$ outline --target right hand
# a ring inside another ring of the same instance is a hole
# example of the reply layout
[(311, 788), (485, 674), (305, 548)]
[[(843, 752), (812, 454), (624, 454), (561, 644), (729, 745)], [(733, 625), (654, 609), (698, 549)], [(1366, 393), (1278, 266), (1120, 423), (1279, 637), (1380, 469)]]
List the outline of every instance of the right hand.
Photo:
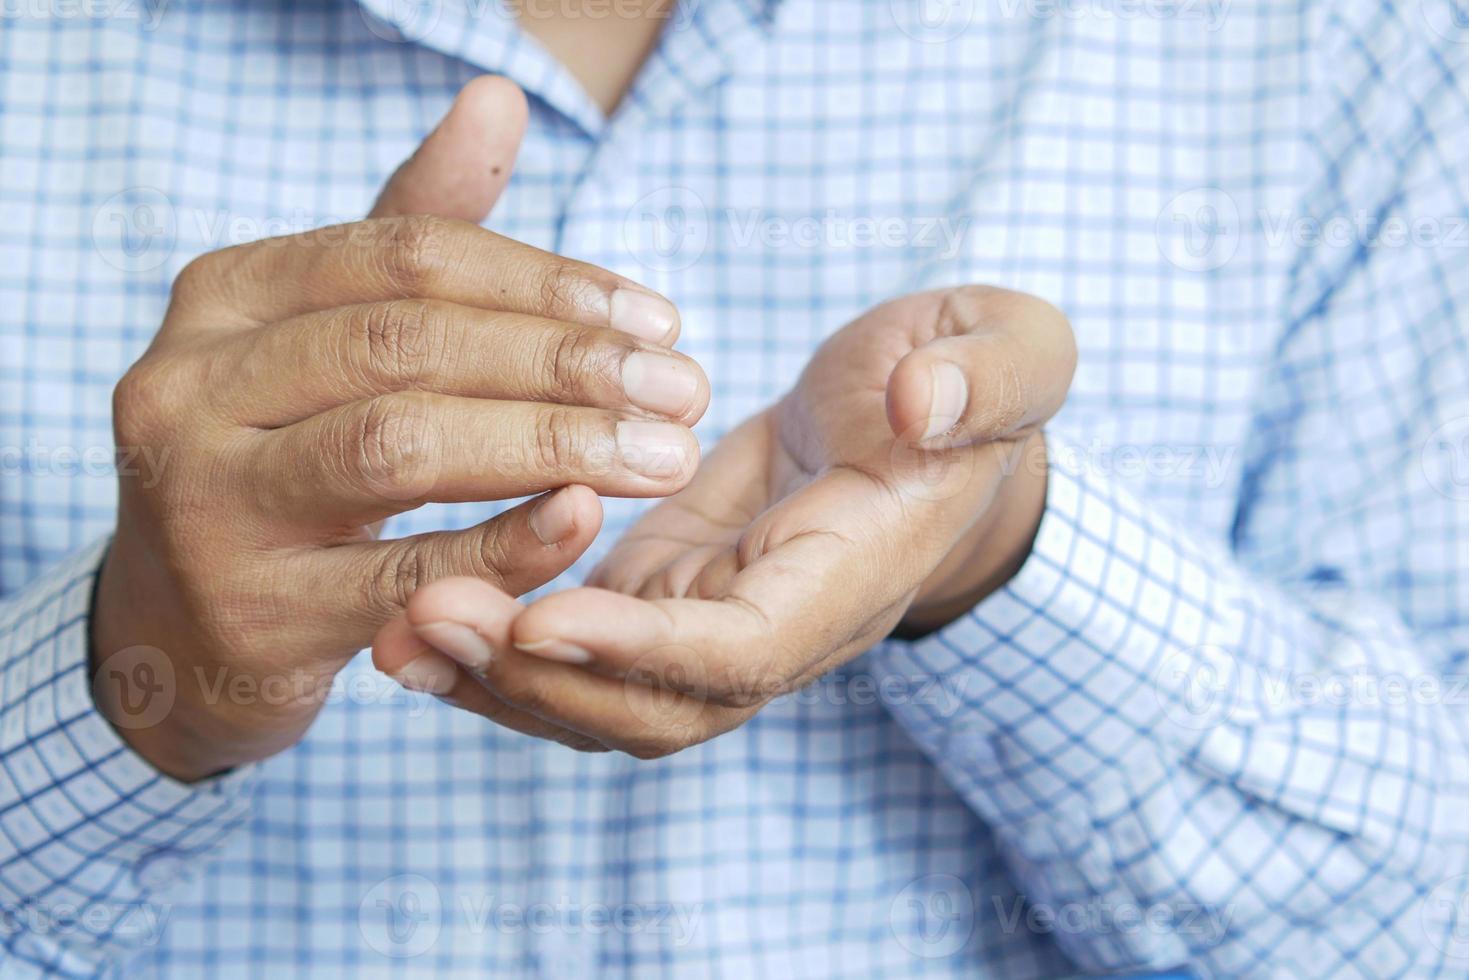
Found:
[[(527, 120), (524, 96), (505, 80), (484, 77), (468, 84), (442, 123), (389, 182), (368, 221), (225, 249), (196, 260), (179, 275), (162, 329), (115, 390), (114, 424), (118, 447), (148, 447), (159, 471), (121, 478), (117, 532), (99, 578), (92, 622), (94, 666), (144, 645), (167, 657), (176, 691), (171, 709), (154, 725), (128, 725), (116, 689), (98, 678), (98, 705), (135, 749), (166, 773), (189, 781), (274, 754), (296, 742), (316, 715), (335, 675), (422, 584), (445, 576), (474, 576), (516, 595), (552, 580), (580, 556), (601, 527), (599, 495), (665, 496), (685, 486), (697, 466), (698, 444), (689, 429), (707, 405), (708, 383), (695, 362), (669, 350), (679, 324), (669, 301), (609, 272), (540, 251), (478, 228), (507, 181)], [(430, 502), (495, 500), (550, 491), (476, 527), (380, 542), (376, 530), (385, 518)], [(500, 723), (549, 738), (575, 738), (530, 716), (507, 711)], [(435, 691), (441, 679), (405, 672), (397, 678), (407, 687)], [(260, 697), (272, 689), (302, 696)]]

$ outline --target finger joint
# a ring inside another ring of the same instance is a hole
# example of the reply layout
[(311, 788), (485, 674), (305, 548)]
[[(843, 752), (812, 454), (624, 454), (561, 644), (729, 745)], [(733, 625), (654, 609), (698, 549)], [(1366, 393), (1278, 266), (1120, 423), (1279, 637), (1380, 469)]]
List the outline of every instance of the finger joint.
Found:
[(419, 500), (427, 495), (435, 480), (435, 459), (434, 432), (426, 404), (419, 398), (387, 395), (371, 399), (360, 414), (354, 445), (356, 456), (353, 464), (356, 477), (370, 490), (395, 501)]
[(442, 264), (445, 220), (429, 215), (412, 215), (392, 219), (386, 250), (387, 273), (390, 280), (403, 296), (420, 296), (426, 287), (437, 275)]
[(432, 335), (432, 316), (430, 304), (422, 300), (409, 299), (370, 306), (360, 321), (361, 335), (358, 342), (364, 349), (368, 370), (375, 376), (407, 388), (416, 388), (426, 378), (435, 344)]

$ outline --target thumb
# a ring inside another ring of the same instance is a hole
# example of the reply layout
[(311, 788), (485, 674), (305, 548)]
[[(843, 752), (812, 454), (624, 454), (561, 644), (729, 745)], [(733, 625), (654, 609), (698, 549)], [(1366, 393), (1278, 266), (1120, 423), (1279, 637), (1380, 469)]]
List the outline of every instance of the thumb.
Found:
[(1075, 340), (1069, 323), (1059, 311), (1039, 298), (1003, 289), (973, 286), (950, 290), (942, 296), (935, 337), (906, 354), (891, 371), (886, 390), (888, 421), (896, 435), (927, 450), (1015, 439), (1044, 424), (1060, 407), (1069, 389), (1076, 362)]
[(390, 178), (368, 217), (376, 218), (415, 214), (430, 214), (479, 224), (485, 219), (506, 185), (526, 127), (528, 111), (524, 93), (512, 82), (502, 77), (485, 75), (466, 83), (442, 121)]

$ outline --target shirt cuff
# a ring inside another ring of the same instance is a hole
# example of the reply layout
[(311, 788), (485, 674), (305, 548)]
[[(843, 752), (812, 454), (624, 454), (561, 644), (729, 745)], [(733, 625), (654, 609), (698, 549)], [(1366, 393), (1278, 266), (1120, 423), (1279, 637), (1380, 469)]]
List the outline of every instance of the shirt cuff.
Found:
[(1114, 481), (1089, 474), (1084, 451), (1049, 431), (1047, 500), (1030, 555), (1010, 582), (959, 619), (916, 642), (891, 641), (877, 652), (878, 671), (934, 682), (942, 696), (895, 704), (894, 713), (941, 766), (985, 798), (992, 816), (1015, 828), (1037, 817), (1054, 816), (1055, 805), (1083, 787), (1095, 805), (1119, 787), (1103, 787), (1133, 763), (1151, 769), (1157, 766), (1157, 739), (1169, 740), (1178, 753), (1195, 748), (1210, 726), (1197, 723), (1198, 704), (1172, 704), (1170, 697), (1190, 698), (1194, 691), (1170, 689), (1164, 668), (1172, 652), (1189, 649), (1192, 662), (1208, 655), (1210, 641), (1237, 632), (1226, 587), (1214, 570), (1226, 563), (1199, 544), (1181, 538), (1170, 522)]
[[(12, 954), (66, 972), (68, 960), (92, 961), (103, 946), (128, 943), (127, 926), (143, 897), (183, 876), (246, 815), (255, 778), (251, 767), (190, 786), (169, 778), (133, 751), (95, 706), (89, 666), (89, 614), (95, 582), (108, 542), (103, 540), (79, 552), (0, 605), (0, 667), (3, 671), (3, 698), (0, 702), (0, 899), (24, 927), (5, 938)], [(171, 697), (171, 667), (164, 678), (137, 674), (139, 697)], [(52, 910), (91, 915), (88, 929), (46, 929)]]

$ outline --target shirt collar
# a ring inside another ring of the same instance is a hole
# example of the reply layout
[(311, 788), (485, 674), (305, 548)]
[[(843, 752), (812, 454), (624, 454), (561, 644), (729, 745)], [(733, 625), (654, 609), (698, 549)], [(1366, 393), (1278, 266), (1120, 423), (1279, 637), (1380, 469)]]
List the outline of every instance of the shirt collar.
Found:
[(606, 118), (568, 71), (520, 26), (504, 0), (357, 0), (370, 29), (386, 42), (418, 44), (462, 60), (489, 73), (502, 74), (594, 136), (601, 136), (609, 124), (639, 119), (642, 123), (671, 111), (718, 83), (750, 58), (751, 51), (770, 37), (781, 0), (683, 0), (611, 121)]

